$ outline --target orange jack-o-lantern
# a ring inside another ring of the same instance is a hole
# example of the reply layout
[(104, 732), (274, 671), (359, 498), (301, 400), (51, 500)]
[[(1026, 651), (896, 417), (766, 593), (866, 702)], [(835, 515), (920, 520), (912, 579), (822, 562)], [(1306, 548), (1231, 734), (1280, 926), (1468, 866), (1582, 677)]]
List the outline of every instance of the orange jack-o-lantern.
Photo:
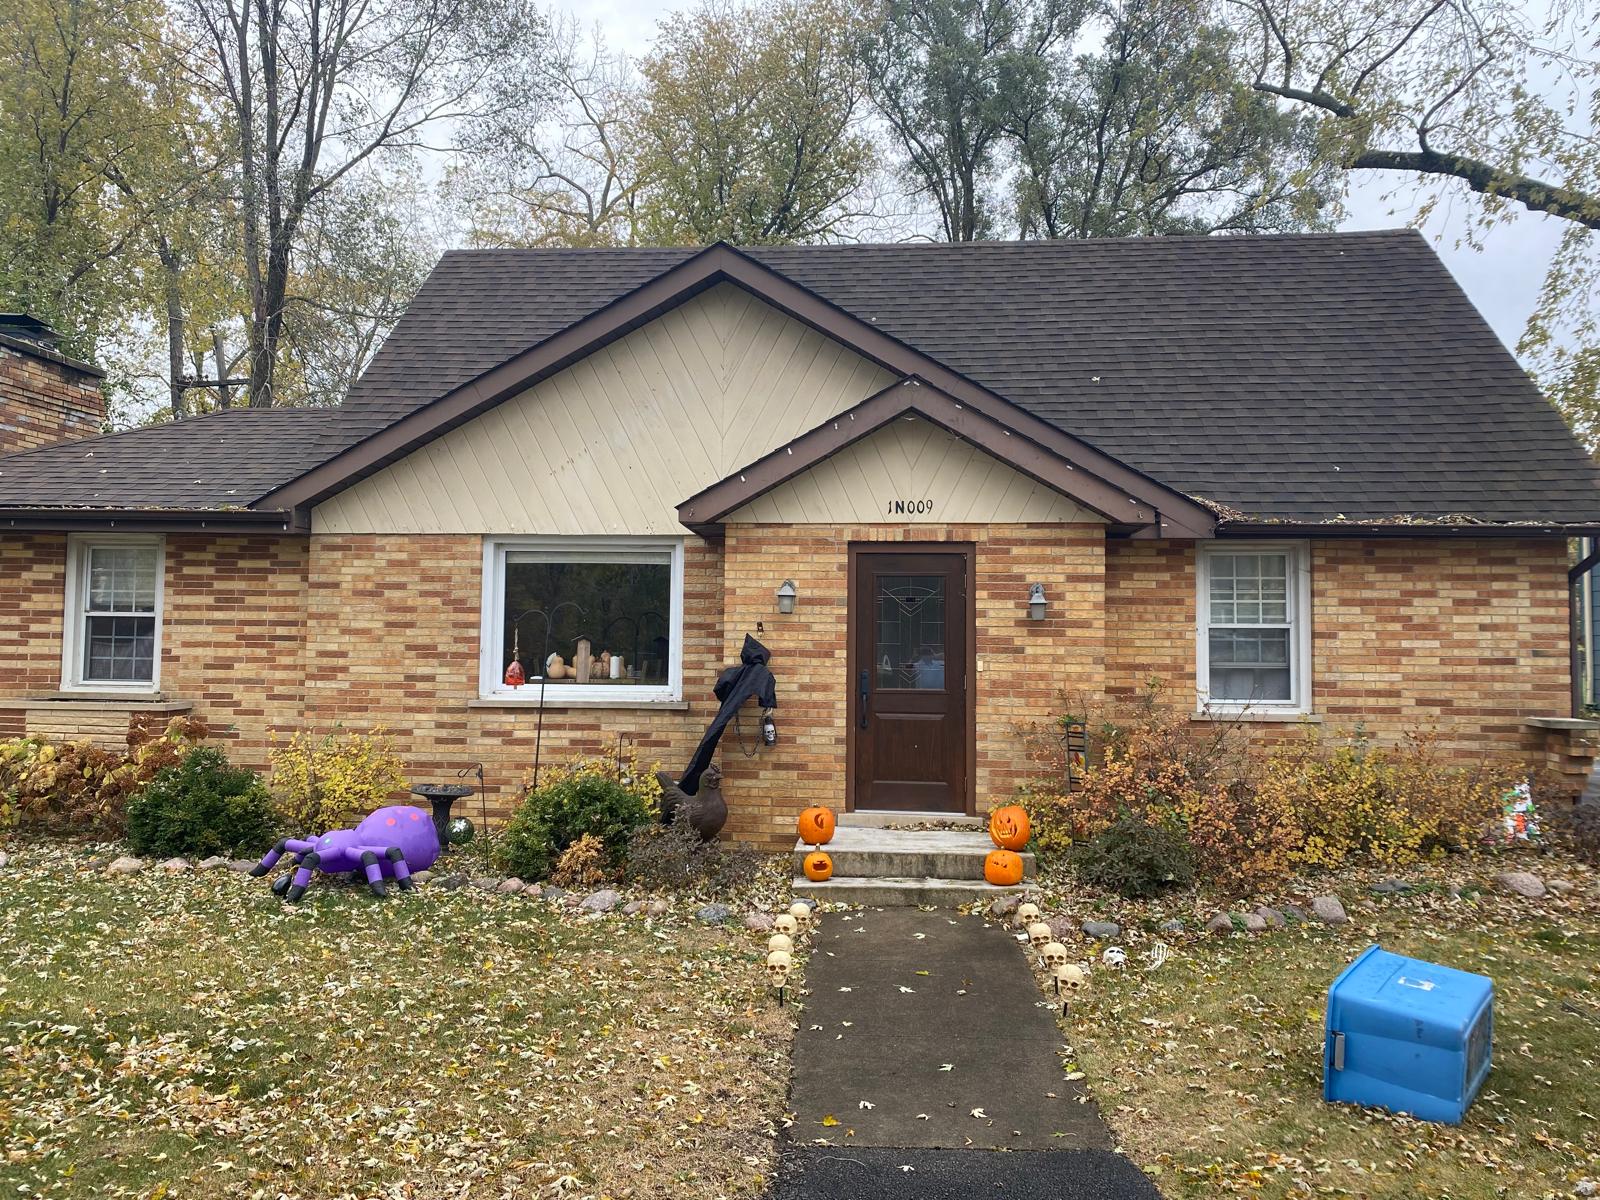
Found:
[(833, 864), (831, 858), (825, 851), (815, 850), (805, 856), (802, 865), (803, 872), (808, 880), (815, 882), (820, 882), (829, 879), (833, 872)]
[(987, 882), (996, 886), (1011, 886), (1021, 883), (1023, 876), (1023, 859), (1012, 850), (998, 849), (987, 854), (984, 865), (984, 876)]
[(1026, 812), (1020, 805), (1013, 804), (995, 809), (990, 815), (989, 826), (990, 835), (995, 845), (1005, 850), (1020, 851), (1028, 842), (1031, 831), (1030, 821)]
[(816, 806), (805, 809), (800, 815), (798, 821), (799, 838), (802, 842), (815, 846), (825, 845), (833, 838), (836, 826), (835, 816), (829, 808), (822, 806)]

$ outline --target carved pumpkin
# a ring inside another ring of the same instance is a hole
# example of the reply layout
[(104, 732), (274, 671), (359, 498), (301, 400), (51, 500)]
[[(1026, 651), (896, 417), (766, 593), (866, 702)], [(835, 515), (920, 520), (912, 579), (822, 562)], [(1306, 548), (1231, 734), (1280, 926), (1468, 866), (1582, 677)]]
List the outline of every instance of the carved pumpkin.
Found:
[(799, 837), (802, 842), (815, 846), (820, 846), (829, 842), (834, 836), (836, 825), (835, 816), (829, 808), (822, 806), (815, 806), (806, 809), (800, 814), (798, 822)]
[(833, 864), (831, 858), (827, 853), (820, 850), (815, 850), (805, 856), (802, 866), (803, 871), (808, 880), (815, 882), (820, 882), (829, 879), (833, 872)]
[(987, 854), (984, 865), (984, 876), (987, 882), (996, 886), (1014, 886), (1022, 881), (1024, 867), (1022, 857), (1013, 851), (1005, 849), (998, 849)]
[(1032, 832), (1027, 812), (1019, 805), (1012, 804), (995, 809), (990, 815), (989, 826), (991, 837), (996, 846), (1006, 850), (1020, 851), (1027, 843)]

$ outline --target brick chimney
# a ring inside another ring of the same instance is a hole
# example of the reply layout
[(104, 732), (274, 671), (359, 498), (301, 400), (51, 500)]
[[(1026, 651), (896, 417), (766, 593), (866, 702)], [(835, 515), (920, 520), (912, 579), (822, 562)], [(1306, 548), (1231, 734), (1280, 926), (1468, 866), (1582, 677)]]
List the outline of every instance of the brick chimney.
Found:
[(105, 372), (67, 356), (56, 349), (61, 337), (40, 320), (24, 314), (0, 313), (0, 455), (99, 433), (106, 416), (106, 399), (101, 387)]

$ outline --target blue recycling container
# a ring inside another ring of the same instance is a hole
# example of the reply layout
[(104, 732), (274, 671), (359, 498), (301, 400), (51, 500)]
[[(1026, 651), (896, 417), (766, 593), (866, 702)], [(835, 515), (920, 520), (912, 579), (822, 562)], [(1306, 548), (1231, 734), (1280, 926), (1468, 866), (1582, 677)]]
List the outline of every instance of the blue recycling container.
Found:
[(1324, 1100), (1379, 1107), (1425, 1120), (1458, 1124), (1491, 1070), (1493, 980), (1487, 977), (1391, 953), (1374, 944), (1360, 954), (1329, 987), (1325, 1024)]

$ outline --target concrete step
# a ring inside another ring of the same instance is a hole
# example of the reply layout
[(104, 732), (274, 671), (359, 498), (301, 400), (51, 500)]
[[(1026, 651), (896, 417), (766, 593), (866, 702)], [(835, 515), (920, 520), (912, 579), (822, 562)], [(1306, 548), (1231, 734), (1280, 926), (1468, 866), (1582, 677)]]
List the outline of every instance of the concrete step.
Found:
[(813, 882), (799, 876), (792, 884), (795, 895), (823, 902), (847, 903), (873, 907), (927, 907), (954, 908), (975, 900), (990, 899), (1016, 892), (1029, 893), (1035, 890), (1030, 882), (1014, 887), (996, 887), (980, 879), (944, 879), (921, 877), (856, 877), (836, 875), (825, 882)]
[(980, 830), (987, 828), (986, 818), (939, 812), (870, 810), (846, 812), (838, 815), (838, 823), (840, 827), (867, 828), (886, 828), (892, 825), (905, 825), (923, 822), (938, 822), (942, 824), (956, 824), (966, 828)]
[[(984, 859), (995, 847), (987, 833), (960, 831), (913, 831), (839, 826), (834, 837), (824, 848), (833, 860), (835, 876), (874, 878), (924, 878), (983, 882)], [(793, 854), (796, 875), (801, 874), (802, 860), (813, 848), (797, 840)], [(1023, 854), (1025, 879), (1036, 874), (1033, 854)]]

